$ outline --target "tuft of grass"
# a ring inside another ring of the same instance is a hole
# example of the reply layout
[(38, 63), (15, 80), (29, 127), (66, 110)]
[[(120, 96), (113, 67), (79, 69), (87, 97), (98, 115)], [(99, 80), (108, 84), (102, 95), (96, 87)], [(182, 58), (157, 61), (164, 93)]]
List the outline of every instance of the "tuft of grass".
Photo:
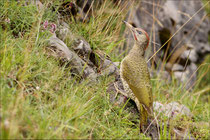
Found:
[(92, 49), (95, 50), (102, 50), (106, 53), (110, 55), (110, 57), (115, 61), (116, 59), (116, 61), (120, 59), (118, 55), (115, 53), (113, 53), (116, 49), (117, 46), (122, 45), (124, 39), (121, 35), (122, 29), (124, 26), (123, 22), (122, 22), (125, 18), (128, 11), (128, 3), (129, 1), (124, 3), (123, 5), (118, 5), (113, 3), (113, 1), (107, 0), (105, 0), (102, 4), (97, 6), (93, 7), (93, 11), (90, 18), (88, 23), (79, 22), (75, 23), (75, 22), (69, 24), (72, 29), (80, 35), (84, 37), (90, 44)]
[[(1, 23), (5, 26), (2, 26), (8, 30), (12, 31), (12, 33), (16, 36), (22, 36), (24, 33), (29, 31), (32, 26), (32, 25), (36, 20), (36, 16), (35, 16), (38, 12), (36, 6), (34, 5), (23, 6), (25, 3), (25, 1), (2, 1), (0, 2), (1, 10), (0, 8), (1, 17), (0, 15)], [(9, 22), (4, 22), (7, 20)]]

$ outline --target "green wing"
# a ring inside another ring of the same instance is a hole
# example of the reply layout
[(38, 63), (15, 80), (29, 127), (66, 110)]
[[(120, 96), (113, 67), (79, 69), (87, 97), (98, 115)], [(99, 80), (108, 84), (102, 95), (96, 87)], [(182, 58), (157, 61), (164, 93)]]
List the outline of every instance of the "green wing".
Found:
[(127, 82), (130, 88), (137, 98), (138, 98), (139, 102), (145, 106), (149, 112), (152, 107), (153, 100), (152, 95), (152, 89), (150, 83), (150, 76), (148, 70), (147, 65), (144, 59), (142, 58), (143, 59), (139, 59), (136, 61), (129, 61), (129, 59), (125, 59), (122, 63), (122, 64), (121, 68), (123, 69), (122, 74), (123, 79)]
[(146, 86), (147, 87), (151, 87), (150, 84), (150, 76), (148, 70), (147, 65), (144, 59), (139, 59), (135, 61), (131, 60), (128, 58), (129, 59), (124, 59), (122, 63), (121, 69), (123, 69), (122, 74), (123, 79), (130, 85), (132, 85), (136, 87), (141, 88)]

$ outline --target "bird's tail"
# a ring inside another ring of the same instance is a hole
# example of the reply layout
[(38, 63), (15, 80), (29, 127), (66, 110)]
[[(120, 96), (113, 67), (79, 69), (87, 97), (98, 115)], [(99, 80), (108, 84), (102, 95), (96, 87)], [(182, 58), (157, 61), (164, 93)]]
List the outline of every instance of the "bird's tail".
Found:
[(144, 105), (140, 105), (140, 129), (143, 133), (147, 127), (147, 123), (148, 113), (145, 107), (142, 106)]
[(153, 112), (153, 106), (149, 107), (148, 107), (143, 104), (142, 105), (142, 106), (146, 111), (149, 115), (150, 116), (152, 116)]

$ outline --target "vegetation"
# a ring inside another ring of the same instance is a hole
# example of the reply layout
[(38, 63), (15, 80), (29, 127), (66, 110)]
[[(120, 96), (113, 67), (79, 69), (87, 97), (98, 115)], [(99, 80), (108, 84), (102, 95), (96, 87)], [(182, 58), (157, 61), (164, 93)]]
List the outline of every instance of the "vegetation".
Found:
[[(88, 80), (79, 83), (71, 76), (70, 69), (59, 65), (59, 61), (47, 54), (45, 49), (47, 40), (52, 34), (48, 31), (41, 31), (42, 22), (47, 21), (56, 22), (56, 11), (51, 11), (52, 7), (56, 7), (61, 3), (57, 0), (46, 2), (43, 10), (38, 10), (35, 6), (31, 4), (24, 6), (25, 0), (20, 2), (14, 1), (0, 1), (0, 10), (0, 91), (1, 95), (0, 102), (0, 124), (1, 131), (0, 135), (2, 139), (23, 138), (47, 139), (58, 138), (84, 139), (91, 138), (106, 138), (131, 139), (147, 138), (144, 134), (139, 134), (139, 119), (134, 120), (137, 124), (130, 120), (131, 113), (122, 107), (116, 106), (109, 101), (109, 95), (106, 90), (110, 82), (114, 80), (114, 77), (102, 77), (99, 82), (93, 85), (88, 85)], [(199, 73), (198, 80), (194, 90), (190, 91), (185, 90), (176, 80), (172, 80), (171, 84), (167, 84), (157, 76), (157, 77), (151, 80), (153, 86), (154, 100), (164, 104), (169, 102), (176, 101), (187, 106), (191, 111), (194, 117), (171, 122), (171, 126), (185, 128), (189, 128), (195, 138), (200, 138), (204, 139), (209, 137), (209, 85), (210, 81), (209, 70), (210, 57), (208, 56), (204, 63), (199, 68)], [(114, 52), (117, 47), (122, 45), (124, 39), (121, 35), (123, 27), (121, 20), (125, 18), (126, 8), (122, 11), (118, 6), (114, 6), (109, 0), (106, 0), (100, 8), (96, 8), (97, 12), (92, 15), (89, 22), (85, 23), (72, 20), (68, 20), (68, 23), (74, 33), (83, 36), (91, 45), (92, 49), (105, 51), (110, 56), (113, 61), (121, 61), (122, 56), (117, 56)], [(160, 132), (161, 138), (167, 138), (167, 131)]]

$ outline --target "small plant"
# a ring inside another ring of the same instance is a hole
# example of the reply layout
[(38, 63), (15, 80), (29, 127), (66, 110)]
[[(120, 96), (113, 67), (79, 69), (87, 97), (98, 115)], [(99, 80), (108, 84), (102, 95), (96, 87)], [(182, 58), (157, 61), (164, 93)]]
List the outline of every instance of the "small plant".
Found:
[(34, 5), (32, 5), (22, 6), (26, 3), (23, 1), (19, 1), (21, 2), (15, 1), (1, 1), (0, 4), (1, 5), (0, 14), (1, 20), (5, 22), (3, 23), (8, 29), (8, 30), (12, 31), (12, 32), (15, 36), (22, 35), (30, 30), (33, 25), (36, 21), (36, 16), (35, 16), (38, 12), (36, 6)]

